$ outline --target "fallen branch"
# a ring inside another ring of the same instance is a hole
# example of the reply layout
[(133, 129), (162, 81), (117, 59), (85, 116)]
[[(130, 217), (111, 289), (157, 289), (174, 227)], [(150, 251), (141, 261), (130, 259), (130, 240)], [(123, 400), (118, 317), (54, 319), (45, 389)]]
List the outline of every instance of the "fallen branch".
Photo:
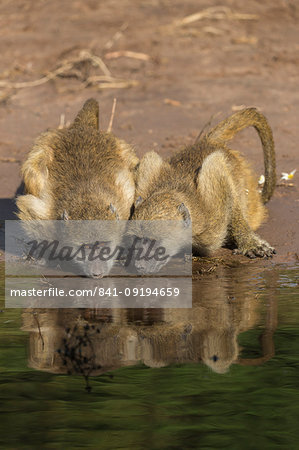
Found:
[(58, 128), (59, 129), (63, 129), (65, 126), (65, 115), (64, 113), (60, 115), (60, 122)]
[(82, 50), (80, 53), (80, 58), (83, 58), (83, 60), (90, 60), (95, 66), (99, 67), (106, 76), (111, 76), (111, 72), (110, 71), (104, 62), (99, 56), (91, 54), (88, 50)]
[(99, 88), (101, 89), (110, 88), (126, 88), (138, 85), (139, 83), (138, 81), (134, 80), (127, 80), (110, 77), (96, 76), (91, 76), (86, 80), (85, 85), (86, 87), (90, 85), (95, 85)]
[(106, 59), (115, 59), (121, 57), (127, 57), (129, 58), (142, 60), (146, 61), (150, 60), (150, 56), (148, 54), (137, 52), (132, 51), (128, 51), (122, 50), (123, 51), (118, 51), (106, 53), (105, 56)]
[(181, 106), (181, 102), (179, 101), (167, 98), (166, 97), (163, 101), (163, 103), (169, 105), (177, 107)]
[(112, 129), (113, 122), (115, 113), (116, 103), (117, 102), (116, 98), (114, 98), (113, 103), (111, 115), (109, 123), (107, 130), (108, 133), (110, 133)]
[(203, 134), (205, 130), (211, 126), (212, 122), (215, 118), (221, 114), (221, 111), (211, 115), (211, 116), (209, 120), (202, 128), (200, 132), (196, 138), (194, 144), (197, 144), (200, 140), (200, 139)]
[(120, 28), (114, 35), (111, 39), (108, 40), (104, 46), (104, 49), (108, 50), (113, 47), (114, 44), (123, 36), (123, 32), (128, 28), (128, 23), (124, 23)]
[(11, 163), (20, 163), (21, 161), (13, 157), (1, 157), (0, 155), (0, 162)]
[[(0, 80), (0, 88), (11, 89), (20, 89), (40, 86), (51, 80), (61, 77), (75, 77), (83, 81), (84, 87), (96, 84), (99, 89), (116, 88), (124, 88), (134, 86), (138, 84), (136, 81), (120, 79), (112, 77), (111, 72), (100, 57), (91, 53), (87, 50), (82, 50), (77, 57), (68, 60), (64, 60), (58, 68), (53, 71), (49, 72), (44, 76), (36, 80), (21, 82), (11, 82), (7, 80)], [(84, 63), (89, 62), (94, 66), (99, 67), (104, 75), (92, 76), (88, 77), (84, 76), (76, 66), (81, 63)]]
[(0, 87), (10, 88), (15, 89), (20, 89), (39, 86), (43, 84), (48, 82), (50, 80), (55, 78), (61, 74), (66, 72), (71, 69), (72, 69), (73, 65), (72, 63), (68, 63), (63, 65), (54, 71), (49, 73), (45, 76), (39, 79), (33, 81), (23, 82), (17, 82), (13, 83), (6, 80), (0, 81)]
[(254, 20), (258, 19), (258, 16), (253, 14), (238, 13), (234, 12), (229, 8), (224, 6), (217, 6), (213, 7), (207, 8), (201, 11), (187, 16), (174, 22), (173, 25), (178, 27), (190, 24), (200, 20), (206, 19), (221, 20), (225, 19), (234, 20)]
[(276, 187), (295, 187), (295, 184), (293, 183), (278, 183), (277, 182)]

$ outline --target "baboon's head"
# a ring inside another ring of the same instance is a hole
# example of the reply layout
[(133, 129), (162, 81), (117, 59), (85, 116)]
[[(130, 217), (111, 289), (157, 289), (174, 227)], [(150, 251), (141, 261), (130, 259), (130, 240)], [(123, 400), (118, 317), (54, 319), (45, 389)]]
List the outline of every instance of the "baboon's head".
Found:
[(98, 102), (93, 99), (88, 99), (70, 126), (62, 129), (51, 129), (40, 135), (36, 141), (22, 168), (24, 180), (26, 195), (17, 197), (17, 205), (19, 210), (18, 217), (23, 220), (60, 220), (65, 210), (70, 220), (116, 220), (122, 209), (122, 205), (115, 202), (119, 189), (117, 176), (121, 170), (121, 166), (118, 155), (120, 143), (113, 135), (99, 130), (99, 109)]
[(93, 278), (101, 278), (109, 274), (113, 266), (115, 261), (119, 256), (118, 249), (125, 231), (126, 222), (118, 220), (92, 220), (74, 221), (64, 219), (64, 225), (62, 233), (63, 237), (62, 241), (64, 246), (69, 246), (73, 248), (73, 253), (77, 256), (71, 260), (69, 265), (75, 273)]
[[(67, 236), (67, 242), (74, 247), (84, 245), (86, 256), (95, 244), (99, 247), (109, 245), (112, 249), (120, 243), (122, 235), (116, 235), (120, 227), (112, 227), (108, 236), (102, 236), (101, 228), (95, 230), (93, 225), (88, 226), (88, 222), (100, 221), (119, 222), (120, 218), (129, 218), (124, 213), (131, 206), (124, 205), (124, 192), (133, 189), (126, 177), (128, 171), (125, 170), (119, 156), (121, 152), (121, 144), (112, 134), (99, 131), (99, 106), (95, 100), (89, 99), (77, 115), (73, 123), (67, 128), (47, 131), (38, 138), (22, 168), (26, 191), (26, 195), (19, 196), (17, 200), (19, 218), (26, 221), (38, 220), (63, 221), (67, 223), (64, 231)], [(87, 276), (102, 276), (108, 274), (113, 264), (113, 258), (106, 261), (96, 259), (92, 261), (77, 261), (81, 271)], [(70, 226), (73, 221), (83, 221), (86, 228), (86, 234), (78, 233), (78, 228)], [(130, 194), (133, 203), (134, 189)]]
[[(171, 258), (181, 252), (191, 243), (191, 218), (190, 213), (186, 205), (170, 194), (155, 194), (146, 200), (138, 199), (136, 207), (132, 217), (133, 220), (129, 222), (127, 233), (131, 240), (131, 244), (136, 248), (134, 264), (138, 272), (143, 273), (158, 273), (164, 265), (168, 263)], [(143, 255), (149, 254), (147, 258), (137, 257), (138, 254)]]

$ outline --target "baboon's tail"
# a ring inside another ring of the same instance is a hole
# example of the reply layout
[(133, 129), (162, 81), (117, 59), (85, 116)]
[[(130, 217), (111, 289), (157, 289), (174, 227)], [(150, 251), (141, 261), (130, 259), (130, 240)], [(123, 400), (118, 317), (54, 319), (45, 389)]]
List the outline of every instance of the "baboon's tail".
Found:
[(209, 132), (207, 134), (204, 138), (209, 142), (219, 143), (231, 140), (238, 132), (247, 127), (252, 126), (256, 129), (260, 137), (262, 143), (264, 156), (265, 178), (262, 194), (262, 198), (264, 203), (268, 202), (274, 191), (276, 183), (276, 169), (274, 144), (272, 131), (264, 115), (259, 112), (254, 108), (247, 108), (232, 115), (221, 122)]

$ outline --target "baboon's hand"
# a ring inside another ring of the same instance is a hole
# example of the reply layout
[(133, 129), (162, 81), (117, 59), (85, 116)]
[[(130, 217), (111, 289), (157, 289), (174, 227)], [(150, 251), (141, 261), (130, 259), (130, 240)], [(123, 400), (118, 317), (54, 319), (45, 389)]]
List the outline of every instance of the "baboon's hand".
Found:
[(264, 258), (272, 258), (275, 253), (276, 255), (276, 250), (272, 247), (270, 245), (267, 241), (263, 240), (256, 235), (253, 235), (247, 242), (243, 244), (233, 251), (234, 254), (242, 254), (252, 259), (257, 257)]

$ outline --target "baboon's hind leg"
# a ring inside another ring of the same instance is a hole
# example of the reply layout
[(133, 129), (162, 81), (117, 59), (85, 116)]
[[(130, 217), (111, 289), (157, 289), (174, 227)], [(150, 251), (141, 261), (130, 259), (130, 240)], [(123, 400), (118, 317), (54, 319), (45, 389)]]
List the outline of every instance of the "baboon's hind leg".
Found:
[(234, 251), (235, 254), (242, 254), (251, 258), (261, 257), (262, 258), (272, 257), (276, 252), (274, 248), (266, 241), (261, 238), (255, 233), (253, 232), (245, 218), (243, 213), (241, 209), (237, 204), (233, 206), (231, 222), (229, 228), (229, 232), (228, 236), (231, 242), (236, 245), (237, 248)]

